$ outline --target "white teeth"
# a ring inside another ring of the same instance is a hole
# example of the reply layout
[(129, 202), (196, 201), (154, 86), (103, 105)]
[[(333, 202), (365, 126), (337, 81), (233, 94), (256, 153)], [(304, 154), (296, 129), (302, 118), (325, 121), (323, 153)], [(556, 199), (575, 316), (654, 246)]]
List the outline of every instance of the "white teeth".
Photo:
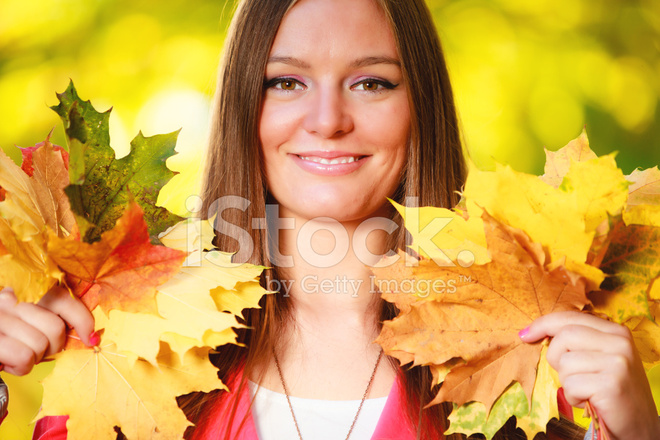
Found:
[(343, 157), (331, 159), (322, 158), (313, 156), (299, 156), (304, 160), (313, 162), (318, 163), (331, 165), (340, 164), (351, 163), (356, 161), (359, 159), (356, 157)]

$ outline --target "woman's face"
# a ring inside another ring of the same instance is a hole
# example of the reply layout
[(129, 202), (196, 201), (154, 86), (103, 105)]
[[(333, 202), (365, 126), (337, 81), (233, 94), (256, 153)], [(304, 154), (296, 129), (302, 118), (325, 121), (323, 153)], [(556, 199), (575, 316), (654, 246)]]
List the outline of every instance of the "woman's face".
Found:
[(383, 12), (373, 0), (299, 0), (284, 17), (272, 46), (265, 74), (265, 88), (259, 130), (269, 190), (282, 207), (282, 215), (291, 215), (307, 219), (324, 216), (341, 221), (357, 220), (378, 214), (398, 186), (405, 161), (410, 128), (410, 113), (407, 93), (393, 34)]

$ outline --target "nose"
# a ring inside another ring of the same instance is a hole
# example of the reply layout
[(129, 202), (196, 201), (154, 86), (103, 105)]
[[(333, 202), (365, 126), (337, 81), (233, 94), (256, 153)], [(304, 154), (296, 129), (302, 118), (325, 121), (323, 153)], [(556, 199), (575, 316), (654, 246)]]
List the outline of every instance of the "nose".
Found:
[(304, 129), (310, 133), (316, 134), (324, 138), (332, 138), (350, 132), (353, 128), (353, 120), (346, 101), (340, 88), (327, 87), (323, 87), (316, 90), (310, 97), (309, 106), (304, 122)]

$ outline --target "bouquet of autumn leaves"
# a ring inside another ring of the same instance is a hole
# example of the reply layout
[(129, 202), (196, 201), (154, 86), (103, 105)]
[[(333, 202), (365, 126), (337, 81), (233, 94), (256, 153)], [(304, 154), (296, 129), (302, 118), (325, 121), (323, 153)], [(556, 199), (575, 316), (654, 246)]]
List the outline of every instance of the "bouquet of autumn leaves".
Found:
[(145, 137), (140, 133), (131, 144), (130, 154), (117, 160), (109, 142), (109, 112), (97, 113), (89, 101), (81, 101), (72, 84), (58, 97), (61, 103), (53, 108), (63, 120), (70, 151), (50, 143), (49, 138), (34, 147), (22, 149), (23, 161), (20, 168), (0, 150), (0, 286), (12, 287), (19, 301), (37, 302), (56, 283), (64, 286), (93, 312), (101, 339), (97, 347), (86, 348), (74, 334), (69, 334), (65, 350), (55, 356), (55, 369), (44, 381), (43, 404), (39, 416), (68, 416), (67, 427), (70, 439), (116, 439), (116, 427), (128, 438), (181, 438), (189, 423), (177, 404), (175, 397), (197, 391), (206, 392), (224, 387), (207, 355), (216, 346), (237, 341), (233, 328), (243, 327), (236, 319), (246, 307), (255, 307), (265, 291), (257, 281), (263, 267), (231, 264), (231, 256), (213, 249), (211, 222), (193, 218), (185, 220), (156, 205), (157, 193), (174, 175), (164, 163), (173, 154), (177, 133)]
[[(402, 364), (427, 365), (433, 373), (435, 385), (442, 384), (432, 404), (448, 401), (455, 403), (447, 433), (483, 433), (489, 440), (512, 415), (529, 439), (545, 429), (548, 421), (558, 415), (557, 400), (558, 380), (545, 359), (546, 343), (530, 345), (520, 341), (517, 332), (539, 316), (561, 310), (587, 311), (629, 327), (646, 368), (660, 363), (660, 328), (655, 322), (660, 312), (660, 248), (660, 171), (655, 167), (624, 176), (611, 154), (599, 158), (593, 153), (585, 133), (556, 152), (546, 151), (545, 175), (538, 176), (517, 172), (506, 166), (499, 166), (493, 171), (470, 170), (460, 204), (452, 210), (432, 207), (408, 208), (396, 205), (413, 239), (412, 247), (419, 259), (402, 254), (384, 259), (374, 271), (384, 299), (395, 304), (401, 312), (394, 320), (385, 322), (378, 340), (386, 353), (399, 359)], [(427, 291), (434, 282), (443, 292)], [(401, 290), (405, 283), (418, 289)]]

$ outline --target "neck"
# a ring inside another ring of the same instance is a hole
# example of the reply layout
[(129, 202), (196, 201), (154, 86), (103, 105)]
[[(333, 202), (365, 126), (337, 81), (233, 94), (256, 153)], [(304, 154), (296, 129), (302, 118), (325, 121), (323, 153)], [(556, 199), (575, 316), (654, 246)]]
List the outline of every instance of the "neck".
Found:
[[(293, 396), (346, 400), (361, 398), (360, 393), (373, 370), (381, 348), (373, 342), (379, 333), (380, 295), (372, 285), (370, 266), (376, 264), (387, 249), (387, 233), (383, 228), (392, 222), (385, 218), (370, 218), (365, 220), (340, 222), (320, 219), (304, 220), (290, 212), (281, 212), (278, 225), (273, 225), (269, 218), (269, 228), (276, 227), (279, 233), (271, 235), (273, 244), (269, 250), (271, 259), (278, 267), (279, 285), (268, 286), (269, 290), (279, 289), (281, 295), (286, 295), (291, 304), (289, 317), (275, 348)], [(388, 395), (396, 372), (389, 366), (376, 377), (372, 397)], [(277, 370), (271, 365), (263, 383), (267, 388), (280, 389)]]
[(355, 335), (357, 330), (371, 340), (377, 335), (377, 324), (379, 317), (379, 295), (373, 285), (372, 274), (368, 266), (374, 265), (387, 250), (387, 227), (393, 222), (384, 216), (340, 222), (326, 218), (304, 219), (289, 211), (284, 210), (269, 218), (269, 227), (278, 232), (270, 236), (274, 239), (270, 249), (271, 258), (278, 267), (279, 276), (278, 285), (268, 286), (272, 291), (279, 287), (280, 293), (290, 298), (293, 322), (298, 326), (311, 326), (320, 330), (332, 330), (329, 334), (337, 334), (337, 328), (348, 329)]

